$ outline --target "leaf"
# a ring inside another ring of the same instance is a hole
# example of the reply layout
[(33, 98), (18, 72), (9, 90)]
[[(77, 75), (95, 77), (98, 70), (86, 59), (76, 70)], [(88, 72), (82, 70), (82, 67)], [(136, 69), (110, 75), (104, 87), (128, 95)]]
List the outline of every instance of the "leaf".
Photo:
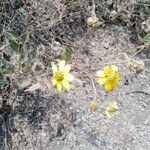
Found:
[(11, 40), (9, 41), (11, 49), (16, 52), (19, 53), (19, 43), (18, 43), (14, 41)]
[(6, 65), (6, 63), (5, 59), (0, 59), (0, 68), (1, 70), (5, 69)]
[(6, 35), (9, 39), (9, 40), (16, 41), (18, 37), (17, 33), (13, 31), (8, 31), (7, 30)]
[(12, 31), (7, 31), (6, 34), (7, 38), (8, 36), (10, 46), (12, 50), (18, 53), (19, 51), (20, 46), (18, 40), (18, 34), (16, 32)]
[(7, 81), (5, 76), (2, 72), (1, 70), (0, 73), (0, 86), (2, 86), (8, 83), (8, 81)]
[(2, 80), (0, 76), (0, 86), (2, 86), (8, 83), (8, 81), (7, 80), (3, 78)]
[(64, 46), (64, 49), (63, 47), (62, 51), (60, 55), (61, 55), (61, 59), (68, 61), (70, 60), (72, 52), (72, 49), (68, 48), (70, 47)]
[(0, 85), (4, 85), (8, 83), (8, 80), (6, 78), (6, 74), (10, 74), (14, 72), (14, 66), (10, 63), (4, 59), (0, 59)]
[(14, 73), (15, 68), (14, 67), (14, 66), (10, 64), (9, 63), (3, 71), (4, 74), (10, 74)]
[(148, 34), (142, 39), (143, 41), (144, 42), (150, 42), (150, 34)]
[(14, 73), (14, 68), (15, 70), (14, 66), (15, 65), (13, 65), (4, 59), (1, 59), (0, 62), (0, 69), (3, 73), (4, 74), (9, 74)]

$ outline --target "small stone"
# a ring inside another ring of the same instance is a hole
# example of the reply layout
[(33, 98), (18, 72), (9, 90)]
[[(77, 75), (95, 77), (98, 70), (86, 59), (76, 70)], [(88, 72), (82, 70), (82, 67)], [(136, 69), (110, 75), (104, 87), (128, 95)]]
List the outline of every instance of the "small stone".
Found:
[(150, 122), (149, 118), (147, 118), (144, 122), (143, 121), (144, 125), (148, 125)]
[(109, 43), (107, 42), (104, 43), (104, 48), (108, 49), (109, 47)]

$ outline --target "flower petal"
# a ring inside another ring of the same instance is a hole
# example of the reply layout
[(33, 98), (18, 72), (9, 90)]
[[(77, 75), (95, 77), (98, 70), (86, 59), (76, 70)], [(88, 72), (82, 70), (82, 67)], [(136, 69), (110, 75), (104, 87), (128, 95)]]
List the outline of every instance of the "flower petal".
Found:
[(120, 76), (119, 78), (119, 73), (117, 71), (116, 77), (116, 81), (119, 80)]
[(99, 77), (105, 77), (106, 75), (103, 70), (98, 70), (100, 71), (97, 71), (96, 75)]
[(105, 90), (111, 90), (112, 89), (112, 85), (110, 81), (107, 81), (104, 86)]
[(117, 71), (118, 73), (118, 67), (114, 65), (112, 65), (111, 68), (113, 71)]
[(57, 80), (54, 78), (52, 78), (52, 84), (54, 87), (57, 83)]
[(117, 81), (113, 81), (115, 82), (111, 82), (112, 89), (115, 89), (113, 88), (117, 87)]
[(107, 81), (107, 78), (103, 77), (101, 78), (99, 78), (98, 81), (99, 84), (102, 85)]
[(105, 111), (105, 114), (108, 119), (109, 117), (110, 119), (111, 115), (109, 111)]
[(68, 63), (65, 67), (64, 65), (64, 69), (65, 73), (69, 73), (69, 72), (71, 68), (71, 67)]
[(53, 64), (52, 67), (53, 73), (57, 71), (58, 70), (57, 66)]
[(65, 80), (70, 81), (70, 82), (74, 80), (76, 78), (71, 74), (69, 73), (64, 76)]
[(62, 90), (62, 88), (61, 83), (57, 83), (57, 88), (60, 93)]
[(109, 66), (105, 66), (103, 69), (105, 74), (107, 75), (111, 72), (111, 68)]
[(62, 83), (62, 84), (68, 91), (70, 88), (70, 84), (67, 80), (63, 80)]
[(65, 62), (66, 61), (63, 60), (59, 61), (59, 70), (64, 70)]

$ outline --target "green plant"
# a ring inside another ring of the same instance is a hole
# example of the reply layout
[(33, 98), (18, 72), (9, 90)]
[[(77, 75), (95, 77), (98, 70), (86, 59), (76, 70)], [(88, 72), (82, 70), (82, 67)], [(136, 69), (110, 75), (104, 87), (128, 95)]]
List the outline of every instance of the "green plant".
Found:
[(8, 38), (9, 42), (10, 48), (17, 53), (22, 53), (21, 50), (26, 42), (27, 38), (28, 38), (29, 34), (28, 30), (24, 30), (20, 35), (19, 37), (19, 34), (12, 30), (10, 30), (6, 32), (6, 38)]
[(15, 69), (14, 64), (13, 66), (10, 62), (6, 61), (3, 57), (1, 60), (0, 58), (0, 86), (7, 84), (7, 77), (8, 77), (13, 74)]

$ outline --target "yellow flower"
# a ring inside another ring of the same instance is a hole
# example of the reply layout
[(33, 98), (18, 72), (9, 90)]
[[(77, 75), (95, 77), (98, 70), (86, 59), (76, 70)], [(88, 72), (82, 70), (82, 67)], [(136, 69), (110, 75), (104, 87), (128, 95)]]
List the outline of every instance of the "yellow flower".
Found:
[(67, 64), (65, 66), (65, 61), (62, 60), (61, 62), (60, 60), (58, 66), (54, 64), (52, 66), (53, 73), (52, 80), (52, 84), (53, 86), (57, 86), (58, 91), (61, 92), (62, 90), (62, 85), (65, 89), (69, 90), (70, 88), (70, 83), (68, 83), (74, 80), (74, 76), (71, 74), (69, 72), (71, 68), (71, 66)]
[(105, 107), (105, 113), (106, 117), (110, 118), (111, 114), (119, 109), (118, 108), (117, 102), (108, 102)]
[(118, 67), (114, 65), (110, 66), (106, 66), (102, 69), (104, 70), (100, 70), (97, 72), (98, 82), (99, 84), (104, 86), (104, 89), (107, 91), (113, 89), (117, 86), (117, 83), (119, 79), (119, 76)]

